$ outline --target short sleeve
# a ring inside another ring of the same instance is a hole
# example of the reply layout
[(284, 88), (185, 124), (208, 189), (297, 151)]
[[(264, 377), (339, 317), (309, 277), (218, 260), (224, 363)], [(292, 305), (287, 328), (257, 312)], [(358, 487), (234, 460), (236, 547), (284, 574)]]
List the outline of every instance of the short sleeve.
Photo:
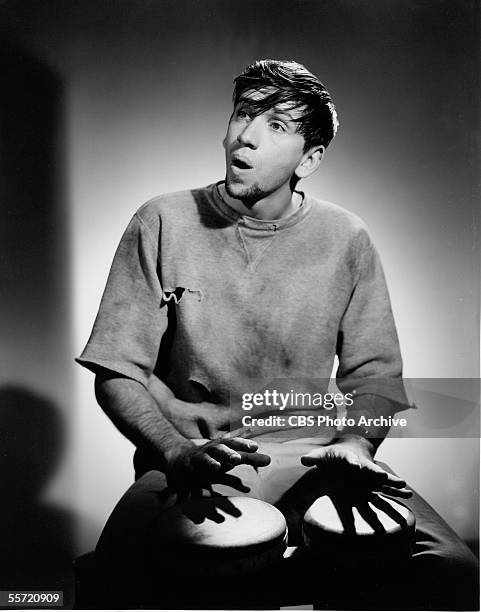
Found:
[(152, 231), (137, 213), (132, 219), (122, 237), (115, 255), (92, 332), (88, 342), (77, 362), (95, 372), (100, 368), (105, 368), (138, 381), (145, 385), (153, 370), (157, 361), (160, 343), (167, 326), (166, 308), (161, 308), (162, 300), (162, 291), (158, 269), (159, 235)]
[(357, 395), (366, 394), (380, 395), (397, 403), (396, 410), (407, 409), (409, 405), (402, 380), (402, 362), (396, 330), (384, 274), (378, 253), (366, 232), (363, 236), (363, 245), (359, 261), (359, 273), (347, 307), (342, 318), (338, 334), (337, 352), (339, 359), (339, 366), (336, 379), (337, 385), (343, 393), (353, 392)]

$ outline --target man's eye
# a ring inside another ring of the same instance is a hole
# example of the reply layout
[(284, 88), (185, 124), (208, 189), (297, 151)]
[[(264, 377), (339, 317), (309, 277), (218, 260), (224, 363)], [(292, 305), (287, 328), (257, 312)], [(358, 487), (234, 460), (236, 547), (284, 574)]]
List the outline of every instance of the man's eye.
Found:
[(238, 118), (243, 119), (247, 118), (248, 116), (248, 115), (247, 111), (240, 109), (239, 109), (236, 114)]
[(283, 124), (279, 122), (275, 121), (272, 121), (270, 124), (272, 129), (275, 131), (285, 131), (285, 128)]

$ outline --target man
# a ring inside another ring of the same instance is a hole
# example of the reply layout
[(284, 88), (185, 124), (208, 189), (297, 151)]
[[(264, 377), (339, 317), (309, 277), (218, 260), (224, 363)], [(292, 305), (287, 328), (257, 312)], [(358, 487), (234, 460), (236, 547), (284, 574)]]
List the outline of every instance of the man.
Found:
[[(208, 187), (154, 198), (137, 211), (120, 242), (91, 337), (78, 362), (95, 371), (97, 400), (114, 423), (136, 446), (136, 477), (154, 469), (164, 475), (163, 486), (180, 498), (212, 487), (223, 495), (244, 491), (281, 506), (290, 490), (314, 470), (322, 482), (362, 492), (378, 491), (406, 499), (412, 496), (404, 481), (374, 461), (374, 453), (390, 427), (349, 426), (333, 432), (307, 432), (305, 428), (283, 429), (230, 432), (242, 416), (236, 397), (283, 382), (310, 393), (329, 378), (336, 353), (339, 359), (336, 381), (341, 392), (353, 394), (355, 414), (387, 417), (407, 406), (401, 378), (401, 359), (389, 299), (379, 258), (362, 221), (338, 206), (310, 198), (296, 189), (297, 182), (316, 171), (338, 127), (337, 114), (329, 93), (317, 78), (296, 62), (258, 61), (235, 80), (234, 107), (225, 138), (226, 180)], [(437, 544), (443, 537), (444, 557), (454, 548), (464, 567), (470, 566), (469, 552), (444, 525), (436, 532)], [(310, 485), (292, 513), (285, 509), (292, 537), (299, 536), (299, 517), (320, 492)]]

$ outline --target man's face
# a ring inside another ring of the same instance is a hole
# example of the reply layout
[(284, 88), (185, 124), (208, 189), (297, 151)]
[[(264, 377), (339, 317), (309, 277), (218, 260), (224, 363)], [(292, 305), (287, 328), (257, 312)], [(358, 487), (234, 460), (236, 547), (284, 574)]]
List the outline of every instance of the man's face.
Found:
[(292, 104), (282, 103), (256, 116), (250, 108), (250, 101), (262, 99), (273, 91), (270, 87), (259, 91), (251, 90), (243, 93), (229, 121), (226, 137), (223, 142), (226, 156), (226, 176), (225, 185), (227, 193), (232, 197), (242, 200), (246, 206), (252, 206), (257, 201), (277, 192), (282, 193), (288, 189), (292, 176), (303, 158), (305, 141), (303, 136), (297, 132), (297, 123), (293, 120), (302, 116), (302, 108), (293, 108)]

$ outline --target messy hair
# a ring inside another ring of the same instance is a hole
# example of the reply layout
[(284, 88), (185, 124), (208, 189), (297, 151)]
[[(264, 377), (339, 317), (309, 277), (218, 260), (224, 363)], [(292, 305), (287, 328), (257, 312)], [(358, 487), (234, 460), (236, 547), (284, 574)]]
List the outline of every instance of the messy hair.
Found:
[(260, 114), (282, 103), (291, 103), (293, 108), (303, 108), (303, 115), (296, 120), (298, 123), (297, 132), (303, 136), (305, 141), (304, 152), (312, 147), (321, 145), (327, 147), (336, 134), (338, 123), (337, 113), (329, 93), (320, 80), (298, 62), (266, 59), (257, 61), (246, 67), (243, 73), (234, 79), (233, 103), (235, 107), (243, 93), (249, 91), (258, 91), (269, 87), (275, 90), (259, 100), (249, 100), (250, 109), (256, 114)]

